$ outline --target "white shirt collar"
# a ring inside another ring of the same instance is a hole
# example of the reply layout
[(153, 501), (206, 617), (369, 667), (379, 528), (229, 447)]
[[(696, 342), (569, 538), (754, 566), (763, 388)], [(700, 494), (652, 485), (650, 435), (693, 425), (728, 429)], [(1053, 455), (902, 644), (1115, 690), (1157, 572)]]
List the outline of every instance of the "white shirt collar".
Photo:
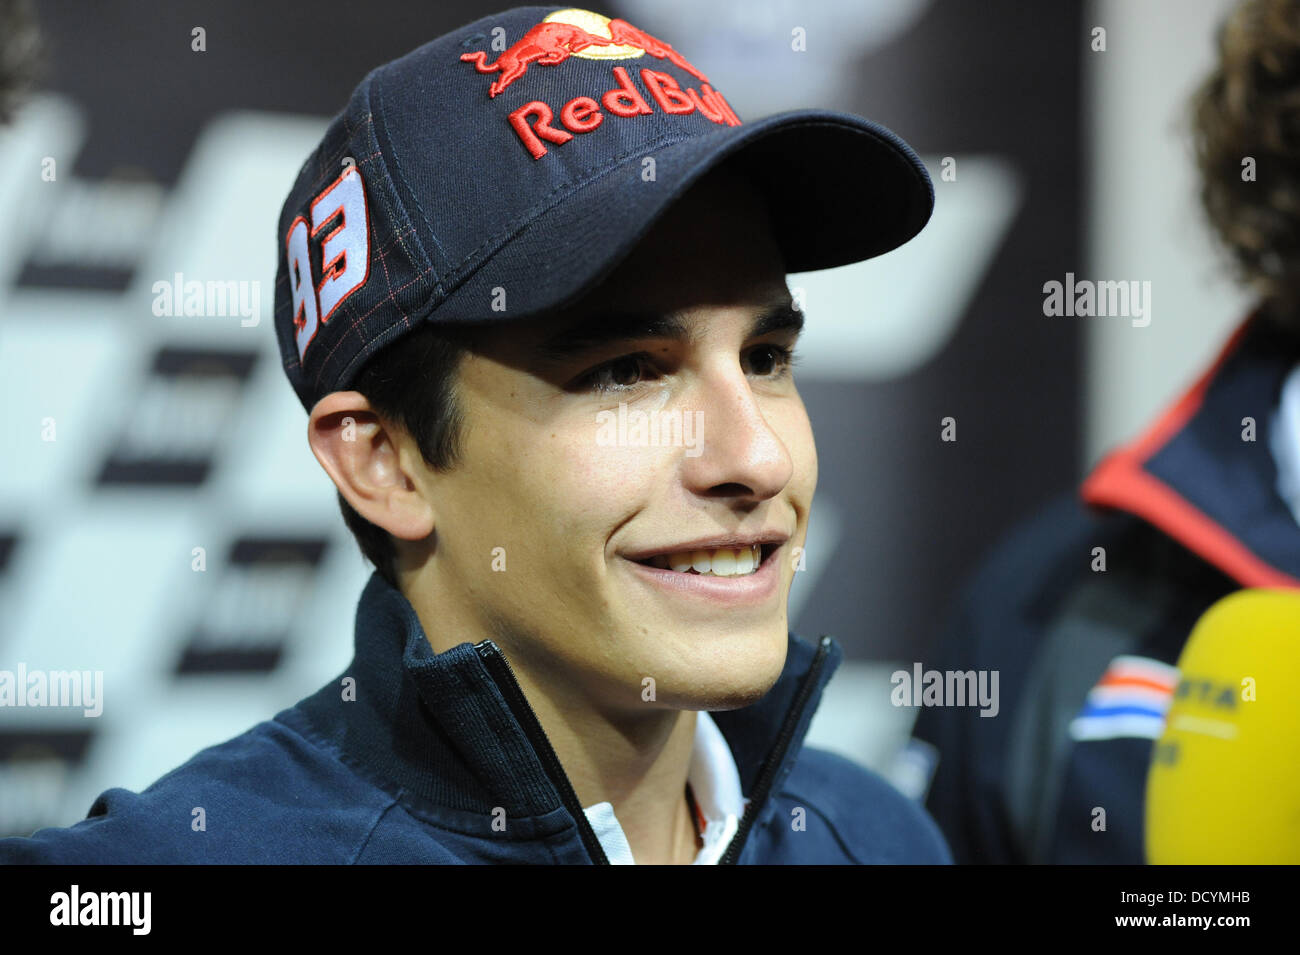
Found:
[[(734, 837), (747, 803), (743, 797), (739, 773), (729, 745), (708, 712), (701, 711), (697, 713), (695, 736), (688, 775), (688, 782), (697, 805), (706, 822), (703, 834), (703, 845), (692, 864), (716, 864)], [(636, 864), (625, 835), (610, 803), (606, 801), (584, 808), (585, 813), (611, 864)]]
[(1300, 364), (1287, 375), (1270, 431), (1270, 442), (1278, 473), (1277, 492), (1288, 505), (1298, 524), (1300, 524)]

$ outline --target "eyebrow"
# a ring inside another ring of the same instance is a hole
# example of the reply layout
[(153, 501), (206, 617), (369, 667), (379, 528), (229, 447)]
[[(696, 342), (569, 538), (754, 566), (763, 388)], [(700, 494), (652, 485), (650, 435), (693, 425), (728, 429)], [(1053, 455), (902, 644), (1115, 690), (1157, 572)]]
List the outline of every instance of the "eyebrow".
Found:
[[(538, 349), (546, 359), (557, 362), (574, 359), (609, 344), (633, 339), (656, 338), (685, 342), (691, 338), (691, 328), (681, 314), (638, 311), (598, 311), (543, 341)], [(789, 298), (772, 303), (752, 319), (745, 338), (755, 338), (777, 332), (791, 332), (796, 336), (801, 333), (805, 321), (802, 312), (794, 308)]]

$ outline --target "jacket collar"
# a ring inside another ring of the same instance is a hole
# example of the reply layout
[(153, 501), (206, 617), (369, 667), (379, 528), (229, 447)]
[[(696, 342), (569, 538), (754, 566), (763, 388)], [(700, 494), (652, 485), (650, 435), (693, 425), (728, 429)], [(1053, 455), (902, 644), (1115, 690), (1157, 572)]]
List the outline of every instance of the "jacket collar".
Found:
[[(469, 642), (435, 654), (409, 600), (375, 572), (363, 591), (356, 615), (355, 656), (341, 684), (334, 682), (298, 704), (316, 732), (338, 747), (345, 761), (360, 768), (380, 784), (430, 806), (467, 814), (465, 821), (481, 833), (483, 817), (502, 807), (512, 820), (550, 816), (563, 805), (559, 790), (545, 768), (545, 756), (533, 746), (479, 650)], [(761, 824), (776, 807), (766, 795), (777, 790), (792, 767), (825, 686), (843, 658), (841, 648), (831, 637), (823, 637), (816, 646), (790, 633), (786, 664), (776, 684), (757, 704), (711, 715), (734, 755), (744, 795), (751, 798), (763, 782), (763, 804), (750, 806), (754, 818), (745, 832)], [(347, 699), (349, 684), (356, 698)]]
[[(1277, 489), (1277, 468), (1271, 453), (1270, 429), (1283, 382), (1300, 353), (1295, 343), (1254, 312), (1239, 326), (1210, 368), (1140, 438), (1107, 456), (1081, 486), (1083, 500), (1092, 505), (1123, 510), (1147, 521), (1245, 587), (1300, 587), (1300, 531)], [(1243, 441), (1244, 418), (1254, 419), (1255, 441)]]

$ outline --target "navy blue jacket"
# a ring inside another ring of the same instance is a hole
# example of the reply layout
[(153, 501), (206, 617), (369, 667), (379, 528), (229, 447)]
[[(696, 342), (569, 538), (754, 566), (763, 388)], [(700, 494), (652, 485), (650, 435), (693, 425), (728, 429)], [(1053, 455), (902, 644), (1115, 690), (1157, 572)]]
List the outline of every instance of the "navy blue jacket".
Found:
[[(0, 840), (0, 863), (606, 863), (605, 856), (568, 780), (499, 648), (489, 640), (435, 654), (409, 601), (376, 572), (364, 590), (357, 612), (354, 661), (339, 679), (240, 736), (202, 751), (139, 794), (116, 787), (98, 796), (86, 819), (67, 829), (42, 829), (30, 837)], [(951, 863), (949, 851), (931, 818), (878, 776), (840, 756), (801, 745), (824, 688), (843, 655), (830, 636), (813, 646), (791, 634), (785, 669), (770, 693), (750, 707), (711, 714), (732, 749), (749, 806), (722, 863)], [(492, 827), (504, 809), (505, 829)]]
[[(1300, 528), (1276, 490), (1277, 470), (1270, 447), (1271, 420), (1286, 376), (1300, 358), (1295, 340), (1254, 316), (1230, 340), (1217, 362), (1142, 437), (1105, 458), (1078, 492), (1055, 502), (1002, 543), (971, 583), (926, 666), (941, 669), (997, 669), (1000, 674), (1000, 715), (988, 720), (963, 707), (923, 709), (914, 736), (938, 749), (937, 767), (927, 802), (960, 863), (1144, 863), (1144, 795), (1153, 739), (1119, 732), (1111, 738), (1077, 738), (1071, 727), (1093, 688), (1118, 656), (1174, 666), (1196, 621), (1214, 602), (1243, 587), (1300, 587)], [(1255, 440), (1243, 440), (1247, 417), (1255, 421)], [(1105, 830), (1096, 827), (1098, 807), (1105, 810)], [(1097, 570), (1098, 547), (1105, 553), (1105, 570)]]

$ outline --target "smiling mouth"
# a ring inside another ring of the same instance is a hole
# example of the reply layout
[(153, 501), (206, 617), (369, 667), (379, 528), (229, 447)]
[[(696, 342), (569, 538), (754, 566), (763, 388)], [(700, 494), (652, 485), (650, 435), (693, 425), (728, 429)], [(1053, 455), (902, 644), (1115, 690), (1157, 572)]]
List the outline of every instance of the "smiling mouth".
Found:
[(749, 576), (757, 572), (764, 563), (781, 545), (775, 542), (766, 544), (754, 544), (742, 547), (727, 547), (703, 550), (691, 550), (659, 555), (634, 561), (645, 566), (685, 574), (731, 578)]

